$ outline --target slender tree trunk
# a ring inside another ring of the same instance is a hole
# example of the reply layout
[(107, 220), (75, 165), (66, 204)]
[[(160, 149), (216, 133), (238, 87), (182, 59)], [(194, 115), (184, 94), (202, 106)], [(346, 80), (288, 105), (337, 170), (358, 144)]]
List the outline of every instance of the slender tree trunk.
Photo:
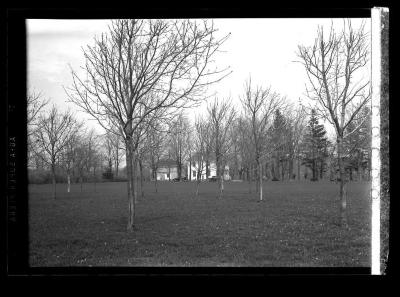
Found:
[(68, 183), (67, 192), (70, 193), (70, 183), (71, 185), (70, 178), (70, 174), (68, 171), (67, 175), (67, 179)]
[(157, 168), (153, 167), (156, 169), (153, 171), (154, 184), (156, 193), (158, 192), (157, 183)]
[(259, 191), (260, 195), (260, 201), (264, 200), (263, 199), (263, 190), (262, 175), (262, 166), (260, 161), (259, 163), (259, 183), (260, 187)]
[(209, 181), (210, 171), (210, 162), (207, 158), (206, 163), (206, 177), (207, 181)]
[(300, 171), (301, 167), (300, 160), (300, 155), (298, 155), (297, 158), (297, 179), (300, 180)]
[(55, 167), (55, 163), (53, 162), (51, 166), (52, 176), (53, 192), (53, 198), (56, 199), (56, 178)]
[(144, 195), (143, 182), (143, 167), (142, 160), (140, 159), (137, 161), (139, 162), (140, 176), (140, 184), (141, 194), (141, 198), (144, 199)]
[(249, 190), (250, 195), (251, 193), (251, 166), (250, 164), (247, 168), (247, 175)]
[(115, 163), (116, 176), (118, 179), (119, 169), (119, 148), (117, 145), (116, 156), (116, 165)]
[(220, 176), (220, 187), (219, 187), (220, 189), (219, 198), (222, 198), (223, 193), (224, 189), (224, 179), (222, 173)]
[(96, 170), (94, 167), (93, 171), (94, 185), (94, 192), (96, 192), (96, 182), (97, 184), (96, 175)]
[(133, 153), (133, 163), (132, 167), (133, 175), (133, 189), (134, 201), (135, 205), (137, 204), (138, 200), (138, 171), (137, 173), (138, 166), (137, 161), (138, 159), (136, 153)]
[(187, 180), (191, 181), (192, 179), (192, 166), (191, 155), (189, 158), (189, 179)]
[(128, 220), (127, 229), (128, 231), (132, 231), (134, 227), (135, 211), (135, 207), (134, 186), (133, 165), (133, 160), (130, 140), (129, 138), (126, 142), (126, 151), (127, 167), (127, 171), (128, 183), (127, 181), (128, 189)]
[(293, 178), (293, 173), (294, 157), (291, 156), (289, 160), (289, 180), (292, 180)]
[(342, 135), (338, 137), (337, 145), (338, 157), (338, 161), (340, 177), (340, 185), (339, 189), (340, 199), (340, 205), (341, 221), (342, 225), (347, 226), (347, 215), (346, 211), (347, 205), (346, 181), (346, 176), (345, 171), (342, 154), (343, 144), (343, 140)]
[[(196, 187), (196, 196), (198, 196), (199, 192), (199, 187), (201, 180), (201, 172), (197, 171), (197, 175), (196, 179), (197, 177), (196, 184), (197, 184)], [(200, 165), (199, 168), (201, 168)]]

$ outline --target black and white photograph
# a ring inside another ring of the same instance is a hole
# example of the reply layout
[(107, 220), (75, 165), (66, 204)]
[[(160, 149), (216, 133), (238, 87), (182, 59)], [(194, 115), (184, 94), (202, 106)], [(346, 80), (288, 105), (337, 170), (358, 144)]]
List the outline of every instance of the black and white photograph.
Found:
[(28, 267), (208, 267), (365, 268), (368, 274), (381, 274), (383, 268), (381, 258), (383, 232), (380, 196), (380, 111), (382, 67), (389, 67), (381, 62), (381, 31), (388, 9), (371, 9), (368, 17), (190, 18), (114, 18), (106, 19), (26, 18), (26, 107), (27, 233)]

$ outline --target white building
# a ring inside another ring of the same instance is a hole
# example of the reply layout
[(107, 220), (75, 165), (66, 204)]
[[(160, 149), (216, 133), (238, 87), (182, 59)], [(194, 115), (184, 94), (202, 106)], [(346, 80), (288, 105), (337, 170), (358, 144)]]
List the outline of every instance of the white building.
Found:
[[(173, 180), (173, 179), (178, 177), (178, 169), (175, 161), (171, 160), (161, 160), (158, 165), (156, 176), (157, 180), (161, 181), (168, 180)], [(186, 176), (185, 175), (184, 168), (182, 168), (182, 177)], [(152, 175), (152, 176), (154, 180), (154, 175)]]
[[(197, 180), (197, 177), (198, 171), (201, 171), (201, 180), (205, 180), (212, 177), (216, 177), (216, 165), (214, 161), (211, 161), (209, 165), (209, 174), (207, 178), (206, 172), (206, 163), (207, 162), (203, 161), (203, 168), (200, 168), (200, 164), (196, 161), (192, 161), (191, 163), (189, 162), (186, 163), (187, 171), (187, 177), (191, 176), (191, 180)], [(223, 176), (224, 180), (230, 180), (231, 178), (229, 174), (229, 166), (227, 165), (226, 164), (224, 174)]]

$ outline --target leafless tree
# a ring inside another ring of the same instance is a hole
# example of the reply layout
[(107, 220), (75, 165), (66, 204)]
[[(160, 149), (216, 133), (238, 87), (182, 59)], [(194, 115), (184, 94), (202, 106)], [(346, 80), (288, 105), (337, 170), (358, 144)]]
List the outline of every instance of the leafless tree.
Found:
[(204, 99), (204, 93), (205, 87), (222, 79), (229, 73), (224, 69), (210, 68), (216, 53), (228, 36), (217, 39), (215, 35), (216, 29), (213, 24), (207, 21), (173, 20), (148, 20), (116, 20), (110, 25), (108, 34), (103, 34), (100, 38), (96, 38), (94, 46), (88, 46), (84, 51), (86, 62), (84, 69), (87, 74), (87, 79), (81, 78), (76, 71), (72, 70), (73, 84), (67, 92), (71, 101), (75, 103), (95, 118), (105, 130), (117, 129), (119, 133), (124, 139), (126, 151), (128, 186), (128, 204), (129, 212), (127, 229), (132, 231), (134, 224), (135, 207), (134, 202), (134, 176), (136, 169), (133, 163), (135, 152), (135, 145), (132, 140), (139, 126), (147, 124), (149, 119), (159, 110), (167, 110), (172, 111), (187, 106), (195, 104)]
[(148, 162), (150, 166), (152, 173), (152, 177), (154, 180), (155, 191), (158, 192), (157, 183), (157, 171), (159, 166), (159, 162), (162, 157), (165, 153), (166, 142), (166, 132), (162, 128), (160, 122), (156, 122), (149, 130), (145, 141), (145, 145), (148, 149), (147, 150), (147, 154)]
[(54, 105), (48, 114), (39, 116), (37, 127), (34, 131), (33, 138), (39, 148), (36, 151), (38, 156), (41, 156), (46, 163), (51, 166), (53, 189), (53, 197), (56, 198), (56, 162), (60, 157), (63, 150), (69, 143), (74, 136), (78, 133), (82, 126), (82, 123), (79, 123), (69, 111), (63, 113), (58, 111)]
[(336, 131), (338, 164), (340, 175), (340, 183), (341, 219), (343, 225), (347, 225), (346, 207), (347, 203), (345, 170), (343, 162), (343, 140), (359, 128), (355, 127), (352, 131), (347, 131), (347, 127), (361, 116), (360, 112), (370, 99), (370, 83), (368, 75), (364, 76), (361, 72), (365, 69), (369, 60), (369, 42), (368, 35), (364, 31), (364, 22), (357, 30), (352, 27), (351, 23), (348, 19), (344, 24), (343, 30), (337, 34), (331, 25), (330, 33), (325, 37), (322, 26), (318, 30), (314, 45), (310, 46), (299, 46), (298, 55), (305, 68), (309, 83), (307, 90), (307, 96), (317, 102), (315, 107), (319, 114), (332, 124)]
[(193, 161), (195, 165), (196, 171), (196, 191), (195, 196), (198, 196), (199, 190), (199, 186), (202, 179), (203, 173), (206, 167), (206, 161), (208, 157), (208, 153), (207, 146), (210, 141), (211, 136), (210, 131), (210, 125), (207, 121), (200, 117), (197, 117), (195, 123), (193, 139)]
[(124, 155), (123, 150), (123, 142), (120, 135), (119, 135), (117, 131), (112, 132), (108, 131), (106, 131), (105, 136), (106, 137), (105, 142), (106, 146), (109, 165), (110, 169), (114, 168), (115, 173), (115, 177), (118, 177), (119, 171), (119, 167), (122, 159)]
[(216, 174), (219, 180), (219, 186), (220, 190), (219, 197), (222, 198), (224, 187), (223, 182), (224, 178), (225, 166), (227, 162), (228, 153), (230, 152), (231, 145), (231, 141), (229, 133), (229, 129), (235, 118), (236, 114), (234, 107), (230, 105), (229, 100), (218, 100), (216, 97), (213, 102), (207, 106), (208, 119), (209, 120), (212, 133), (213, 144), (212, 145), (215, 157), (216, 169)]
[[(107, 165), (109, 169), (108, 169), (112, 174), (114, 164), (117, 165), (115, 161), (115, 142), (114, 138), (116, 138), (119, 136), (107, 131), (104, 135), (103, 139), (102, 143), (103, 141), (104, 147), (103, 145), (105, 160), (106, 158)], [(118, 171), (116, 168), (116, 172)]]
[(242, 179), (246, 174), (246, 178), (248, 182), (249, 188), (249, 193), (251, 193), (252, 170), (252, 165), (254, 161), (255, 152), (254, 151), (254, 146), (250, 145), (252, 141), (251, 126), (249, 121), (242, 116), (237, 119), (237, 120), (234, 126), (235, 131), (233, 134), (237, 136), (238, 152), (240, 160), (240, 164), (242, 175)]
[(254, 154), (257, 177), (257, 188), (259, 188), (260, 202), (263, 198), (262, 187), (262, 161), (270, 152), (268, 138), (267, 140), (268, 130), (272, 122), (272, 118), (276, 109), (282, 106), (283, 102), (282, 98), (276, 93), (271, 91), (271, 88), (263, 88), (259, 86), (253, 88), (251, 84), (251, 78), (245, 83), (245, 92), (244, 96), (240, 98), (243, 108), (245, 117), (250, 124), (251, 143), (254, 148)]
[(301, 104), (297, 107), (291, 106), (287, 111), (287, 116), (286, 118), (288, 122), (288, 133), (287, 138), (289, 158), (289, 177), (293, 179), (294, 165), (293, 167), (294, 161), (296, 158), (297, 168), (297, 173), (296, 175), (298, 180), (300, 179), (301, 153), (301, 145), (305, 130), (306, 126), (306, 113), (305, 109)]
[(90, 129), (89, 132), (84, 135), (84, 142), (86, 154), (85, 166), (88, 176), (92, 175), (93, 177), (94, 185), (94, 189), (96, 192), (96, 170), (99, 166), (100, 162), (99, 149), (99, 143), (100, 137), (96, 132), (94, 129)]
[(191, 129), (189, 120), (185, 114), (180, 113), (175, 120), (173, 120), (169, 126), (169, 137), (171, 152), (173, 158), (176, 162), (178, 173), (178, 178), (181, 179), (182, 177), (182, 172), (184, 163), (188, 156), (188, 149), (190, 144), (188, 142), (188, 135)]
[(37, 126), (37, 120), (39, 115), (43, 110), (44, 107), (49, 103), (49, 99), (45, 100), (41, 98), (43, 97), (42, 93), (33, 91), (29, 91), (28, 95), (27, 96), (27, 117), (28, 133), (28, 137), (32, 135), (33, 133), (32, 127), (33, 128), (36, 124)]
[(71, 174), (73, 171), (75, 166), (76, 154), (76, 149), (79, 143), (79, 136), (77, 132), (76, 134), (72, 135), (62, 152), (62, 166), (65, 171), (67, 175), (67, 192), (70, 193), (71, 189)]
[(49, 99), (46, 100), (42, 99), (43, 97), (42, 93), (30, 90), (27, 95), (27, 133), (28, 155), (28, 165), (37, 157), (34, 153), (34, 148), (35, 142), (32, 142), (32, 137), (34, 130), (37, 126), (37, 121), (40, 114), (48, 103)]

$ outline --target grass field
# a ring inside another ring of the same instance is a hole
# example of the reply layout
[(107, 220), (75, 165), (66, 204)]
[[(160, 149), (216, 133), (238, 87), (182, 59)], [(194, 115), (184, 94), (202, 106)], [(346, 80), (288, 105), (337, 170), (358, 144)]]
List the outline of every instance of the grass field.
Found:
[(99, 183), (95, 193), (93, 184), (84, 184), (82, 194), (79, 185), (72, 185), (71, 193), (67, 193), (66, 185), (58, 184), (58, 199), (51, 198), (51, 185), (30, 185), (29, 209), (30, 265), (35, 267), (40, 266), (281, 266), (288, 267), (317, 266), (342, 267), (349, 266), (370, 267), (370, 212), (369, 183), (349, 183), (348, 188), (348, 206), (349, 228), (345, 229), (339, 226), (340, 217), (337, 199), (338, 185), (331, 182), (264, 182), (264, 202), (258, 203), (253, 189), (250, 195), (247, 182), (226, 182), (224, 197), (217, 200), (217, 183), (202, 183), (198, 197), (194, 197), (195, 183), (180, 183), (160, 182), (158, 194), (150, 182), (145, 185), (146, 198), (138, 200), (135, 232), (126, 233), (127, 215), (127, 183)]

